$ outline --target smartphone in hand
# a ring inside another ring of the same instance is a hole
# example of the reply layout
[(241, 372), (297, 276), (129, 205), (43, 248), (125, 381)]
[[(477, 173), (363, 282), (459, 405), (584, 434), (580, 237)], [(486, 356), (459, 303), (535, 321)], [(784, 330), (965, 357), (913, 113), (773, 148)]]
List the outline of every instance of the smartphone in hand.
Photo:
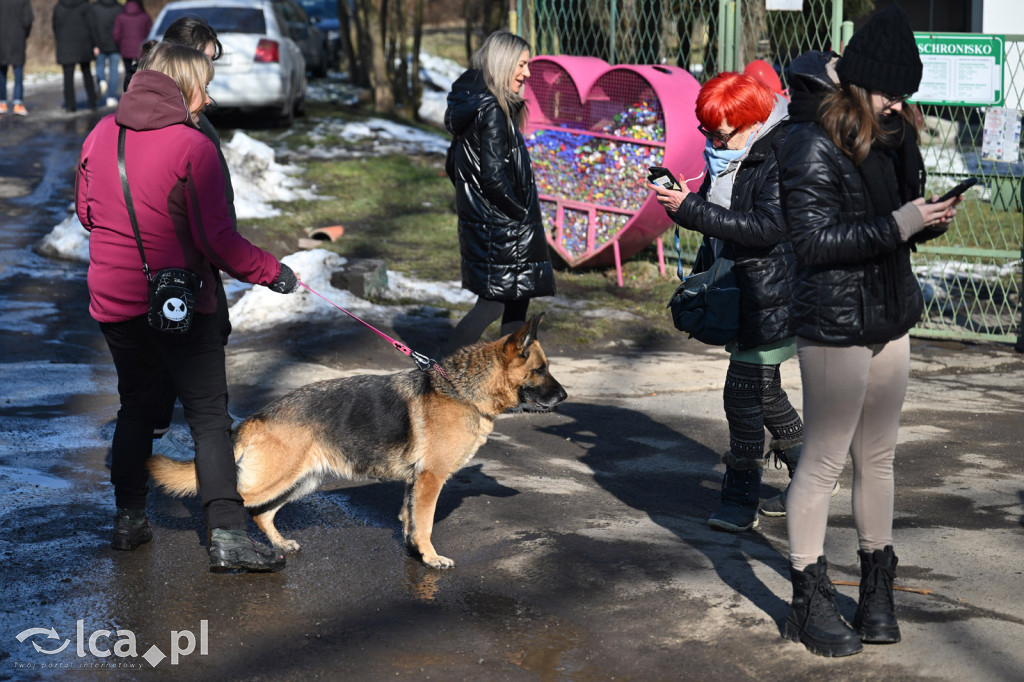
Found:
[(672, 173), (666, 168), (658, 166), (653, 166), (649, 168), (649, 174), (646, 179), (650, 183), (663, 188), (677, 191), (681, 191), (681, 186)]
[(935, 201), (928, 200), (926, 203), (941, 203), (963, 194), (968, 189), (978, 183), (979, 179), (975, 177), (971, 177), (960, 183), (939, 197), (939, 199)]

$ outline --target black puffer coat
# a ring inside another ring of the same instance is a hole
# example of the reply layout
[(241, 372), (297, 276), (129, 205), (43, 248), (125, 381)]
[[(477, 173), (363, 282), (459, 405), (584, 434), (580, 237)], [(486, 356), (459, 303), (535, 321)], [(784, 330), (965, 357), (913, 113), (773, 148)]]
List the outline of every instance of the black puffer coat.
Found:
[(59, 0), (53, 11), (52, 27), (54, 32), (56, 60), (60, 64), (80, 64), (92, 61), (94, 57), (93, 50), (97, 42), (95, 36), (95, 25), (88, 0)]
[[(902, 242), (893, 213), (876, 214), (860, 173), (852, 160), (839, 150), (816, 121), (817, 106), (823, 96), (836, 86), (825, 68), (832, 54), (811, 52), (797, 58), (790, 66), (788, 79), (792, 98), (790, 131), (782, 147), (780, 180), (783, 208), (799, 265), (793, 312), (798, 336), (824, 343), (844, 346), (883, 343), (902, 336), (919, 321), (923, 308), (922, 290), (910, 266), (910, 245)], [(880, 268), (895, 252), (897, 268), (888, 312)]]
[(777, 152), (785, 133), (786, 124), (778, 123), (756, 139), (737, 170), (732, 189), (730, 209), (707, 200), (712, 180), (707, 176), (698, 192), (687, 195), (672, 219), (681, 226), (701, 232), (705, 237), (694, 266), (694, 272), (702, 272), (710, 267), (714, 258), (709, 236), (725, 241), (722, 254), (735, 260), (734, 270), (740, 290), (740, 314), (737, 344), (740, 349), (748, 349), (782, 340), (793, 335), (791, 327), (790, 303), (796, 276), (796, 264), (783, 219), (779, 195), (779, 168)]
[(34, 17), (30, 0), (4, 0), (0, 5), (0, 64), (15, 66), (24, 66), (26, 58), (26, 42), (32, 26)]
[(503, 111), (478, 70), (468, 70), (453, 85), (445, 116), (445, 127), (454, 136), (448, 155), (446, 170), (456, 189), (462, 280), (463, 287), (486, 299), (509, 300), (555, 294), (554, 277), (529, 156), (523, 137)]
[(110, 54), (115, 54), (119, 51), (118, 46), (113, 37), (113, 28), (116, 18), (123, 8), (116, 0), (96, 0), (90, 7), (94, 23), (95, 37), (101, 53)]

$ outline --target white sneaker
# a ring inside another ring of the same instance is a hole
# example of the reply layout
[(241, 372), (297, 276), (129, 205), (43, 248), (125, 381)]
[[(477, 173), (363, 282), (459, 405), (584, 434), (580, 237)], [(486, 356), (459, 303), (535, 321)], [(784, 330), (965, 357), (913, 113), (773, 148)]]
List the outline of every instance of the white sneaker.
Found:
[(118, 101), (116, 98), (112, 97), (107, 97), (105, 101), (105, 105), (108, 107), (115, 107), (118, 105)]
[(106, 93), (108, 88), (106, 80), (99, 80), (98, 83), (98, 87), (99, 95), (102, 96)]

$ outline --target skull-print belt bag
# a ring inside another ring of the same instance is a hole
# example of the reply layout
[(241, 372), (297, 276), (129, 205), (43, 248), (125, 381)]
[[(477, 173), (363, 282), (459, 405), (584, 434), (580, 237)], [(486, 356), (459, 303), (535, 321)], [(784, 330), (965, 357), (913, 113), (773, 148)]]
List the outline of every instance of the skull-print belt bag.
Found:
[(197, 274), (185, 268), (163, 268), (152, 274), (147, 264), (127, 177), (124, 153), (126, 130), (122, 125), (118, 138), (118, 164), (121, 183), (129, 215), (142, 262), (142, 268), (148, 284), (148, 322), (151, 327), (164, 332), (179, 334), (187, 332), (190, 327), (197, 303), (201, 280)]

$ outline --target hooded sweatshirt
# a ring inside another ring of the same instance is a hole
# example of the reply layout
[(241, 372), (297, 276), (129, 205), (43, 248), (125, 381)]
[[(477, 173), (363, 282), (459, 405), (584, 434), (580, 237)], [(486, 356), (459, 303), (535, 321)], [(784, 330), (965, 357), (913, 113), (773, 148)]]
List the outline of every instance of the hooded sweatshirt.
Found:
[(196, 311), (211, 314), (216, 307), (212, 265), (240, 280), (268, 286), (278, 277), (281, 265), (274, 256), (252, 245), (234, 229), (224, 193), (224, 180), (215, 145), (192, 124), (184, 98), (171, 77), (155, 71), (140, 71), (134, 76), (115, 113), (104, 117), (86, 138), (76, 174), (76, 210), (82, 224), (90, 233), (90, 260), (88, 276), (91, 315), (100, 322), (120, 322), (145, 314), (148, 306), (147, 284), (120, 181), (117, 153), (119, 124), (126, 127), (125, 166), (147, 262), (151, 272), (168, 267), (185, 267), (200, 275), (202, 283)]
[(152, 21), (139, 2), (129, 0), (115, 19), (112, 32), (113, 39), (119, 47), (121, 57), (128, 59), (139, 59), (141, 48), (152, 26)]

